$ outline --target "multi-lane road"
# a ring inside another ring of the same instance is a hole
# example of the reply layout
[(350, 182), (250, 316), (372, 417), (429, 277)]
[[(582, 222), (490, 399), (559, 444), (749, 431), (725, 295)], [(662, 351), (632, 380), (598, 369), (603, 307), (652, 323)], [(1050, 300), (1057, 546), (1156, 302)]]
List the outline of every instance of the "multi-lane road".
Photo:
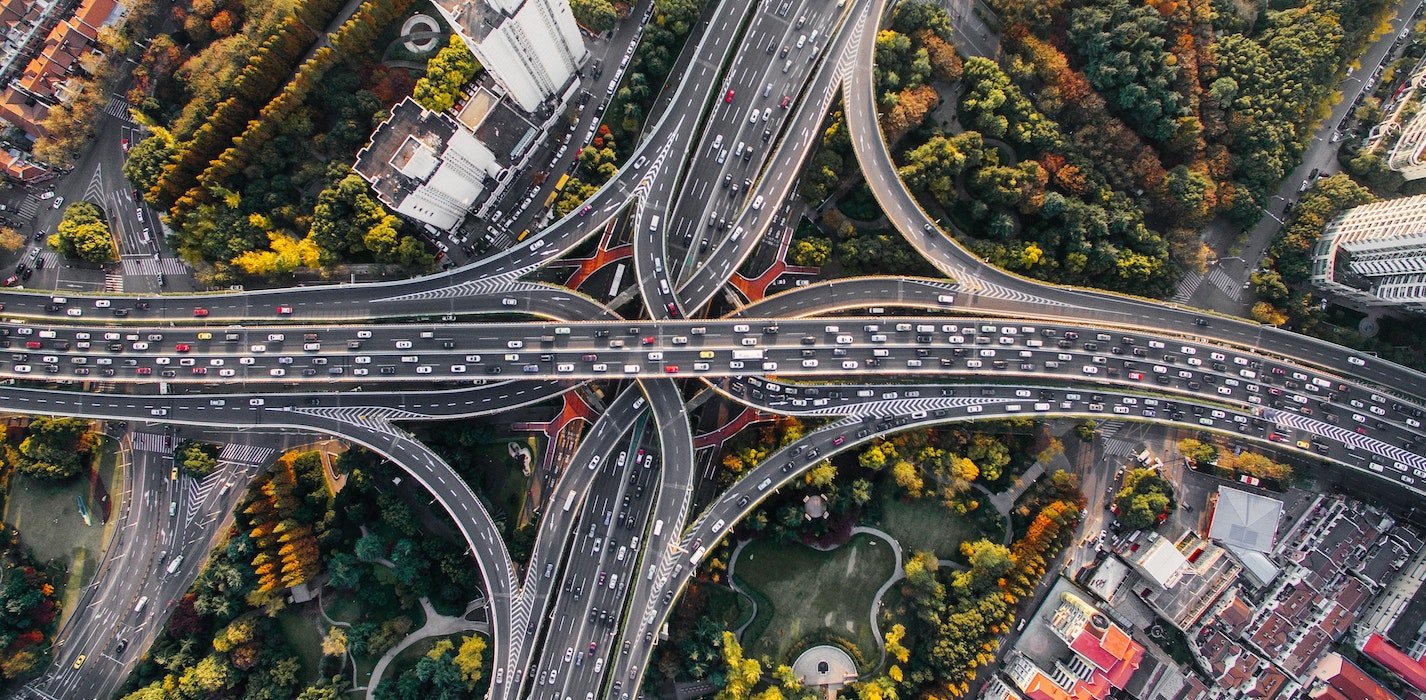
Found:
[[(1426, 377), (1417, 372), (1278, 329), (1119, 295), (1046, 285), (988, 267), (941, 232), (900, 180), (876, 122), (871, 63), (884, 0), (780, 0), (751, 6), (723, 0), (692, 46), (662, 111), (620, 172), (579, 209), (517, 245), (450, 271), (405, 281), (205, 295), (87, 296), (4, 292), (0, 342), (0, 396), (14, 410), (42, 414), (326, 433), (365, 446), (393, 460), (426, 487), (457, 524), (485, 578), (494, 636), (491, 697), (628, 697), (635, 692), (673, 600), (708, 549), (763, 498), (822, 458), (908, 426), (1016, 415), (1112, 417), (1170, 423), (1321, 456), (1422, 494)], [(860, 166), (889, 219), (949, 280), (862, 278), (811, 285), (751, 303), (724, 319), (696, 318), (774, 227), (839, 89)], [(479, 497), (440, 458), (394, 423), (493, 414), (552, 399), (589, 381), (620, 388), (550, 491), (529, 565), (515, 565)], [(818, 415), (834, 420), (761, 463), (700, 515), (691, 512), (695, 477), (692, 433), (679, 380), (699, 382), (731, 400), (774, 413)], [(631, 205), (636, 278), (646, 318), (628, 320), (576, 290), (521, 279), (592, 238)], [(73, 670), (74, 653), (102, 654), (113, 639), (90, 636), (57, 661), (43, 688), (101, 696), (115, 688), (115, 672)], [(96, 609), (116, 618), (134, 603), (129, 588), (108, 583), (92, 593)], [(196, 554), (150, 596), (163, 609), (187, 584)], [(124, 540), (116, 556), (154, 559), (153, 545)], [(161, 519), (165, 506), (134, 500), (131, 517)], [(130, 631), (130, 660), (159, 620)]]

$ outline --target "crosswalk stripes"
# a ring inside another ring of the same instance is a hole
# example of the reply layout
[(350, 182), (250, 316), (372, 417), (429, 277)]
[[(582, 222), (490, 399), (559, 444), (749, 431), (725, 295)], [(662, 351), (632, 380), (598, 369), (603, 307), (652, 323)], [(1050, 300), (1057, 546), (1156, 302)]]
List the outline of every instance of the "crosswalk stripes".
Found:
[(1106, 440), (1110, 439), (1125, 425), (1125, 421), (1119, 420), (1112, 420), (1100, 423), (1097, 429), (1098, 436), (1102, 439)]
[(1404, 464), (1414, 469), (1426, 469), (1426, 458), (1380, 440), (1359, 434), (1341, 427), (1286, 411), (1275, 411), (1269, 418), (1279, 425), (1286, 425), (1297, 430), (1329, 438), (1380, 457)]
[(1197, 290), (1204, 280), (1203, 276), (1196, 273), (1186, 273), (1179, 281), (1175, 293), (1169, 300), (1181, 303), (1188, 301)]
[(134, 123), (130, 112), (131, 106), (127, 101), (119, 97), (111, 96), (104, 108), (104, 112), (110, 116), (114, 117), (129, 123)]
[(186, 275), (191, 274), (190, 270), (181, 260), (174, 258), (163, 258), (159, 260), (155, 260), (149, 257), (141, 258), (123, 258), (122, 265), (124, 274), (139, 276), (145, 275), (152, 276), (161, 273), (167, 275)]
[(117, 293), (121, 293), (124, 288), (123, 282), (124, 278), (122, 274), (114, 272), (106, 272), (105, 277), (105, 283), (104, 288), (106, 292)]
[(1242, 290), (1241, 286), (1230, 276), (1223, 269), (1215, 267), (1207, 276), (1208, 281), (1216, 288), (1226, 296), (1236, 302), (1241, 298)]
[(165, 438), (163, 435), (141, 432), (134, 432), (132, 442), (134, 450), (139, 451), (162, 453), (166, 454), (172, 452), (171, 448), (165, 446)]
[(1102, 440), (1104, 447), (1103, 451), (1106, 456), (1130, 456), (1136, 453), (1134, 442), (1116, 438), (1103, 438)]
[(264, 465), (276, 451), (271, 448), (245, 444), (227, 444), (221, 449), (218, 461), (249, 465)]
[(55, 251), (47, 249), (41, 249), (39, 259), (44, 261), (44, 266), (56, 267), (59, 263), (59, 256)]

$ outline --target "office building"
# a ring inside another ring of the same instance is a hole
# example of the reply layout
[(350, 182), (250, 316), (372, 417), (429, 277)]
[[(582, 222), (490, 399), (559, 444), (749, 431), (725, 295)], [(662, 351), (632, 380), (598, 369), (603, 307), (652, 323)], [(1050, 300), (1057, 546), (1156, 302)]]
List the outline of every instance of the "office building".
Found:
[(436, 0), (435, 6), (467, 44), (480, 63), (521, 109), (533, 113), (552, 99), (562, 102), (576, 85), (576, 73), (587, 53), (567, 0)]
[(1314, 250), (1311, 281), (1320, 291), (1369, 307), (1388, 307), (1409, 312), (1426, 313), (1426, 194), (1361, 205), (1344, 212), (1327, 225)]

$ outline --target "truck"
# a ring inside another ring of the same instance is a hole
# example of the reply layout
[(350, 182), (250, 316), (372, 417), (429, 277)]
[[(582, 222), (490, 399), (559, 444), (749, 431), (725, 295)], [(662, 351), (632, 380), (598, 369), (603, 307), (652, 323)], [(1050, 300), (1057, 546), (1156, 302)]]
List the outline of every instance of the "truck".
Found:
[(735, 360), (762, 360), (765, 352), (761, 349), (736, 349), (732, 351), (732, 358)]
[(170, 575), (174, 574), (182, 563), (184, 557), (180, 555), (170, 562), (165, 571)]

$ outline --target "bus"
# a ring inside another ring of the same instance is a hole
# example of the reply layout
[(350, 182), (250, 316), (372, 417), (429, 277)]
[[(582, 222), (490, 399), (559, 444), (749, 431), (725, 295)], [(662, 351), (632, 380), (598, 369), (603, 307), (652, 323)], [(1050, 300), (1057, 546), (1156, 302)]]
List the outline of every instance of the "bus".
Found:
[(550, 193), (544, 203), (545, 208), (551, 207), (559, 196), (571, 177), (566, 173), (561, 176), (555, 187)]
[(566, 513), (570, 511), (574, 502), (576, 498), (576, 493), (574, 490), (570, 490), (567, 496), (563, 509)]
[(524, 240), (528, 237), (530, 233), (530, 229), (526, 229), (521, 232), (517, 238), (517, 242), (520, 242)]

